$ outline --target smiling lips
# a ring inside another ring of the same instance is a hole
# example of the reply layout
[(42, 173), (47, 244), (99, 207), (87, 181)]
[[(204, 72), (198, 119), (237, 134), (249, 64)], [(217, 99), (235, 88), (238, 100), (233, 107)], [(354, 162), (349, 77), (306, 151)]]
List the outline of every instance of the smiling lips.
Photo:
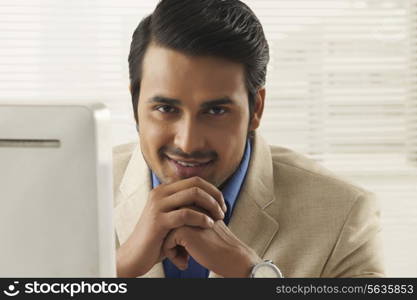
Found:
[(208, 165), (210, 165), (213, 161), (212, 159), (203, 161), (191, 161), (177, 160), (167, 156), (168, 160), (174, 167), (174, 169), (179, 177), (182, 178), (187, 178), (195, 176), (201, 176), (203, 172), (204, 172)]

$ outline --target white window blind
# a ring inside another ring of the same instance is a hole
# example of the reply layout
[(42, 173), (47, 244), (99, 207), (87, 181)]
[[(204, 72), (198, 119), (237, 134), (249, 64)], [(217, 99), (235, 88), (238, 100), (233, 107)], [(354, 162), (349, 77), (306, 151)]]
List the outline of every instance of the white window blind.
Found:
[[(265, 111), (260, 131), (270, 143), (287, 147), (303, 153), (376, 193), (381, 200), (388, 276), (417, 276), (417, 135), (416, 48), (417, 9), (416, 0), (364, 0), (360, 1), (342, 0), (317, 1), (313, 0), (244, 0), (255, 11), (262, 23), (270, 45), (271, 57), (267, 78), (267, 97)], [(128, 87), (127, 57), (132, 33), (141, 19), (155, 8), (157, 0), (126, 0), (122, 1), (102, 0), (0, 0), (0, 100), (27, 99), (52, 99), (58, 101), (65, 99), (94, 99), (104, 102), (112, 111), (113, 143), (117, 144), (137, 139)]]

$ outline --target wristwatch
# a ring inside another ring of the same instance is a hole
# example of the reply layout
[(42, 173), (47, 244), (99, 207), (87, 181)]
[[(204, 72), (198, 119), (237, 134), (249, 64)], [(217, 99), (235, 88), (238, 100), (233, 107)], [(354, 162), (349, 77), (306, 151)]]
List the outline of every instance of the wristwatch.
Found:
[(284, 278), (281, 272), (277, 266), (270, 260), (264, 260), (264, 261), (257, 264), (253, 266), (253, 267), (250, 274), (250, 278)]

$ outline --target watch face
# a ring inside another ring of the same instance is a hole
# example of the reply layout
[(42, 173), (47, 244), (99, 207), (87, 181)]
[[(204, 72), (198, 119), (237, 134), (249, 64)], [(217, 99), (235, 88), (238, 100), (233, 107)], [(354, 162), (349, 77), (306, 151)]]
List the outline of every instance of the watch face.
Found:
[(277, 271), (273, 268), (276, 267), (270, 264), (262, 264), (261, 266), (260, 264), (254, 273), (254, 278), (279, 278)]

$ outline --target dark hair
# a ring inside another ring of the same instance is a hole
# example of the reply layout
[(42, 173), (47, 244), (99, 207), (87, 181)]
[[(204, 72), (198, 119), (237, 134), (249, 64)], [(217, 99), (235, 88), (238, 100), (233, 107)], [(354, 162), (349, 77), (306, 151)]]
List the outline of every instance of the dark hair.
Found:
[(266, 70), (269, 59), (269, 48), (260, 22), (250, 8), (239, 0), (161, 0), (152, 14), (143, 19), (133, 33), (130, 51), (128, 59), (132, 101), (135, 120), (138, 125), (137, 105), (138, 105), (143, 59), (147, 48), (152, 41), (158, 45), (179, 51), (187, 55), (198, 56), (213, 56), (223, 58), (235, 62), (243, 64), (245, 68), (245, 80), (248, 96), (250, 116), (252, 116), (257, 91), (265, 84)]

